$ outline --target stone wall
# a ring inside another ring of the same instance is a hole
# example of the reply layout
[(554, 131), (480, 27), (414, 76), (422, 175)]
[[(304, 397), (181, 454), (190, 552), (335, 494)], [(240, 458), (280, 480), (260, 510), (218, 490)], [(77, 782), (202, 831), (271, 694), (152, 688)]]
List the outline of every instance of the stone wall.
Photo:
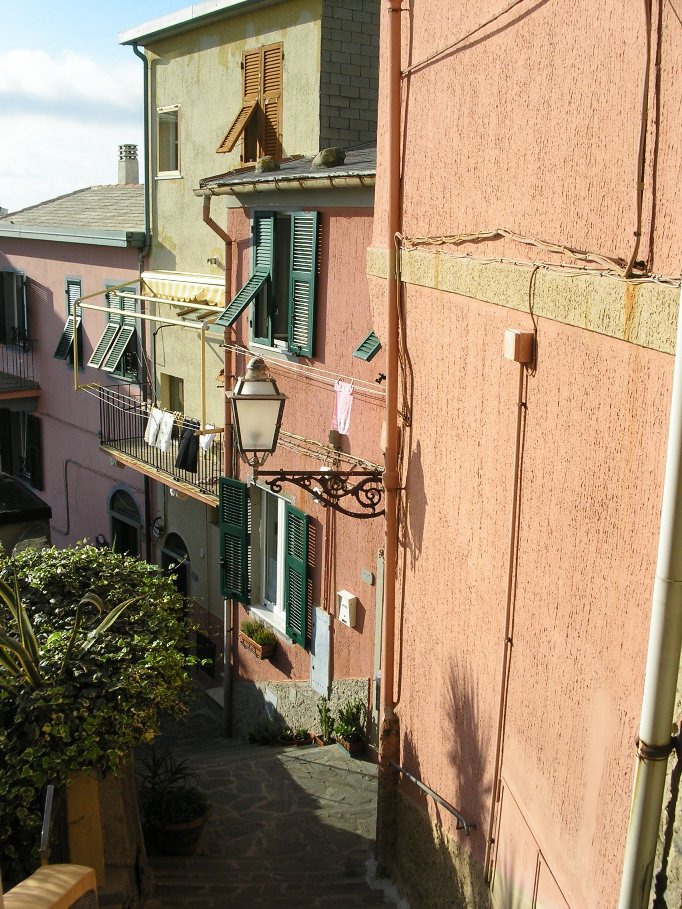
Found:
[(326, 0), (323, 4), (320, 88), (320, 148), (337, 145), (352, 146), (376, 141), (378, 80), (379, 3), (375, 0)]
[[(470, 854), (464, 834), (460, 832), (458, 841), (447, 835), (438, 824), (432, 823), (425, 805), (419, 805), (399, 791), (397, 795), (395, 839), (392, 854), (386, 857), (385, 868), (403, 897), (408, 900), (411, 909), (491, 909), (490, 893), (484, 881), (483, 869)], [(481, 831), (473, 830), (471, 836), (483, 836)]]
[[(244, 682), (235, 684), (233, 700), (233, 737), (246, 739), (250, 730), (258, 720), (269, 712), (292, 729), (304, 728), (312, 732), (320, 732), (319, 717), (317, 707), (320, 697), (307, 682), (276, 682), (272, 681)], [(366, 678), (338, 680), (332, 683), (329, 704), (332, 715), (337, 716), (339, 706), (359, 697), (367, 701), (370, 681)], [(270, 712), (266, 706), (270, 703), (275, 705)]]

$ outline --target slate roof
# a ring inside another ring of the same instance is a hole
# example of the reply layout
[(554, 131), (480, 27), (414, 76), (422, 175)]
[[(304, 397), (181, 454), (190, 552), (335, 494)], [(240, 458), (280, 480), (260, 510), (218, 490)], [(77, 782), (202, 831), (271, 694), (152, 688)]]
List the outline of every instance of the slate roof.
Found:
[(6, 223), (29, 226), (41, 226), (67, 229), (121, 231), (144, 231), (144, 187), (140, 184), (119, 184), (88, 187), (9, 214), (0, 219), (0, 224)]
[(376, 145), (367, 145), (346, 150), (346, 156), (343, 164), (332, 167), (312, 167), (313, 156), (281, 161), (279, 170), (270, 172), (256, 173), (255, 167), (243, 168), (220, 175), (205, 178), (200, 181), (200, 189), (222, 186), (236, 186), (258, 183), (265, 185), (290, 181), (309, 180), (316, 180), (333, 183), (333, 177), (374, 177), (376, 173)]

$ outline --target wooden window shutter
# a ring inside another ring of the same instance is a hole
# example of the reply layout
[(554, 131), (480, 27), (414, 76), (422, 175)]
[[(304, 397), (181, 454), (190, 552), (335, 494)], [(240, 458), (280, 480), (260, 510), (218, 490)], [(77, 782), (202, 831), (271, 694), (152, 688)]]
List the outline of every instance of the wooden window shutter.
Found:
[(223, 597), (235, 599), (243, 603), (248, 603), (249, 591), (249, 539), (248, 488), (246, 484), (228, 477), (220, 477), (219, 482), (219, 522), (220, 544), (221, 592)]
[[(81, 296), (82, 291), (80, 280), (66, 280), (66, 287), (67, 316), (74, 315), (74, 305)], [(75, 315), (80, 318), (81, 315), (81, 309), (80, 305), (75, 305)]]
[(242, 65), (243, 69), (243, 98), (245, 104), (248, 101), (258, 101), (260, 97), (261, 83), (261, 72), (262, 52), (260, 48), (258, 49), (244, 52)]
[(288, 345), (291, 352), (303, 356), (314, 356), (314, 315), (317, 251), (318, 212), (296, 212), (291, 215), (291, 262), (289, 296), (289, 328)]
[(309, 560), (308, 555), (309, 533), (309, 517), (287, 503), (285, 523), (285, 599), (286, 633), (293, 641), (305, 647), (306, 643), (307, 623), (309, 608)]
[(244, 52), (242, 61), (243, 79), (242, 105), (226, 134), (216, 150), (218, 154), (232, 151), (237, 141), (243, 134), (259, 107), (261, 84), (261, 49)]
[(371, 361), (381, 348), (381, 343), (373, 329), (363, 340), (353, 352), (353, 356), (364, 360), (368, 362)]
[(258, 106), (258, 100), (245, 102), (230, 127), (228, 131), (216, 150), (217, 153), (226, 153), (232, 150), (245, 129)]
[(112, 373), (119, 365), (129, 344), (135, 335), (136, 331), (135, 325), (123, 324), (120, 329), (115, 340), (106, 355), (101, 364), (101, 368)]
[(41, 490), (43, 486), (42, 452), (41, 429), (41, 422), (39, 418), (32, 414), (27, 414), (26, 425), (27, 440), (26, 441), (26, 457), (29, 481), (34, 488)]
[(272, 272), (274, 251), (274, 233), (275, 217), (272, 213), (256, 212), (254, 216), (252, 230), (253, 243), (252, 252), (253, 271), (251, 276), (216, 320), (215, 324), (227, 328), (231, 326), (254, 299), (257, 294), (270, 277)]
[(100, 367), (104, 359), (120, 330), (120, 326), (117, 322), (111, 321), (106, 325), (103, 333), (98, 342), (88, 363), (88, 366)]
[(261, 141), (262, 154), (271, 156), (278, 160), (282, 158), (281, 127), (283, 75), (283, 47), (281, 43), (263, 48), (261, 105), (263, 110)]
[[(74, 336), (74, 319), (72, 315), (69, 315), (56, 349), (53, 355), (54, 358), (59, 359), (66, 360), (71, 352)], [(76, 329), (80, 329), (81, 319), (77, 317), (76, 324)], [(80, 353), (80, 345), (79, 350)]]

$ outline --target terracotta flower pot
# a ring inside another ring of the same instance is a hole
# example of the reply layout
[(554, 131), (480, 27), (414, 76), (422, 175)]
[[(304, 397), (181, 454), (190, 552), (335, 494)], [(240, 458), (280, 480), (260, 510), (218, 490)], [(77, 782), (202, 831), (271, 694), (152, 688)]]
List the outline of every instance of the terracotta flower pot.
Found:
[(269, 644), (263, 645), (259, 644), (246, 635), (243, 631), (239, 631), (239, 641), (242, 646), (254, 654), (258, 659), (263, 660), (268, 658), (273, 655), (276, 644)]
[(150, 826), (154, 847), (163, 855), (180, 856), (190, 856), (195, 854), (202, 833), (209, 816), (209, 811), (200, 817), (183, 823), (153, 822)]
[(366, 750), (366, 743), (363, 741), (348, 741), (338, 735), (336, 740), (348, 753), (352, 755), (364, 753)]

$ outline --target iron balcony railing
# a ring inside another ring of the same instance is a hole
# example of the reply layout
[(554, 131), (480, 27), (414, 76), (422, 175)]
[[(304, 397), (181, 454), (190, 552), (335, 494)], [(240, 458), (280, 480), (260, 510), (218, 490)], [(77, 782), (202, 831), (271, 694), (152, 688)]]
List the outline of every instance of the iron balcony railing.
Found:
[(24, 332), (13, 328), (9, 343), (0, 340), (0, 392), (24, 389), (38, 388), (40, 384), (35, 380), (33, 349), (34, 343)]
[[(146, 442), (144, 438), (152, 407), (148, 400), (133, 397), (133, 390), (139, 394), (140, 389), (136, 386), (99, 387), (98, 391), (100, 404), (100, 439), (102, 446), (125, 455), (128, 463), (133, 461), (152, 469), (158, 474), (162, 483), (164, 478), (184, 483), (206, 494), (218, 497), (218, 481), (222, 471), (222, 435), (217, 433), (208, 448), (199, 447), (196, 472), (176, 467), (180, 437), (183, 426), (182, 420), (176, 420), (170, 445), (167, 451)], [(148, 469), (142, 472), (149, 473)]]

